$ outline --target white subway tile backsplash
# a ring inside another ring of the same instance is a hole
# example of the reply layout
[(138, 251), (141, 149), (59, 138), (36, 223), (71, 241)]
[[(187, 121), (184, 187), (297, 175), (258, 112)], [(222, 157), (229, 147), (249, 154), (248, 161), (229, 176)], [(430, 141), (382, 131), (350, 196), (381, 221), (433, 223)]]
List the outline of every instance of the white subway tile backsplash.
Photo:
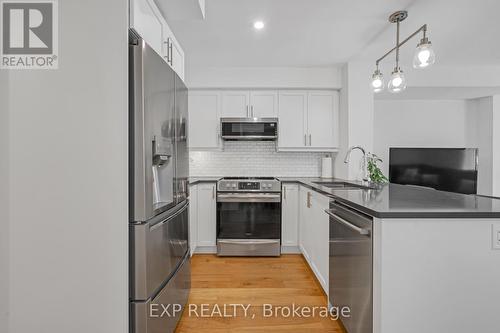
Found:
[(261, 176), (316, 177), (321, 176), (321, 157), (325, 156), (325, 153), (315, 152), (276, 152), (276, 143), (263, 141), (225, 141), (223, 151), (190, 151), (190, 175), (195, 177), (198, 176)]

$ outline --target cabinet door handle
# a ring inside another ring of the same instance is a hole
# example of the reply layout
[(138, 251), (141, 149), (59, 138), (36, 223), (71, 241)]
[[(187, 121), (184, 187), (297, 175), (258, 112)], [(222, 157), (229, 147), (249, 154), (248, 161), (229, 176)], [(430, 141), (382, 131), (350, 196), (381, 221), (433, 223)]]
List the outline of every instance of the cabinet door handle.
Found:
[(172, 44), (173, 44), (171, 40), (170, 39), (169, 37), (169, 53), (170, 55), (169, 56), (170, 64), (173, 68), (173, 57)]
[(212, 186), (212, 199), (215, 199), (215, 186)]
[(254, 117), (253, 104), (251, 107), (251, 117)]
[(286, 199), (286, 186), (284, 186), (283, 189), (283, 195), (285, 201)]
[(307, 192), (307, 208), (311, 208), (311, 193), (309, 192)]
[(312, 136), (313, 135), (309, 134), (309, 146), (313, 145), (312, 144)]

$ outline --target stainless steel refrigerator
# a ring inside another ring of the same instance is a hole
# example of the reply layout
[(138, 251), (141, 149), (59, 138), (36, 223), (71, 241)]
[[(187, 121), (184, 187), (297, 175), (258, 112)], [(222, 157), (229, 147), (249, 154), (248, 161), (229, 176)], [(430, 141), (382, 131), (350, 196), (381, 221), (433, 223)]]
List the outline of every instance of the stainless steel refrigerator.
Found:
[[(188, 234), (188, 216), (189, 206), (187, 181), (188, 173), (187, 124), (187, 90), (182, 81), (161, 57), (143, 40), (131, 32), (129, 51), (129, 175), (129, 193), (130, 217), (129, 224), (130, 246), (130, 332), (139, 333), (164, 333), (173, 332), (181, 314), (180, 307), (185, 307), (190, 289), (190, 255)], [(167, 313), (162, 310), (166, 308), (171, 309)]]

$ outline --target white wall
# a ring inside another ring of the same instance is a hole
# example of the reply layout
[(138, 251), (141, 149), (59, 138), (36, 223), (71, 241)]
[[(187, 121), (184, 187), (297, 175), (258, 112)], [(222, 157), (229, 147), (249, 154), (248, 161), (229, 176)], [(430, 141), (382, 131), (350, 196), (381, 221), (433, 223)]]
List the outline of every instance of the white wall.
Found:
[(127, 34), (128, 0), (89, 1), (59, 1), (59, 70), (11, 71), (10, 76), (10, 203), (10, 333), (40, 332), (105, 333), (122, 333), (128, 331), (128, 261), (127, 144), (128, 38)]
[(467, 147), (467, 136), (466, 131), (467, 103), (463, 100), (375, 100), (374, 138), (374, 152), (383, 159), (382, 170), (388, 176), (389, 156), (389, 147)]
[(467, 147), (479, 149), (478, 179), (478, 194), (500, 196), (500, 96), (492, 96), (470, 100), (375, 100), (375, 121), (374, 152), (383, 159), (382, 170), (387, 176), (389, 164), (389, 147)]
[(339, 89), (341, 85), (340, 69), (336, 67), (303, 68), (249, 67), (197, 67), (187, 66), (186, 71), (186, 83), (189, 88), (274, 88)]
[(492, 124), (493, 132), (492, 145), (493, 143), (492, 152), (493, 150), (492, 167), (493, 178), (492, 195), (500, 198), (500, 95), (492, 96), (493, 101), (492, 116)]
[(492, 120), (493, 114), (493, 100), (491, 96), (467, 101), (467, 110), (466, 129), (467, 141), (469, 146), (479, 148), (478, 159), (478, 194), (493, 195), (493, 124)]
[(9, 99), (8, 72), (4, 70), (0, 70), (0, 231), (0, 295), (2, 295), (0, 298), (0, 332), (7, 332), (8, 326), (9, 281), (9, 203), (9, 178), (8, 174), (9, 154), (9, 122), (8, 103)]
[(368, 151), (373, 151), (373, 127), (374, 117), (373, 94), (369, 84), (369, 78), (366, 73), (370, 73), (372, 63), (354, 62), (350, 62), (342, 68), (341, 83), (342, 87), (340, 95), (340, 149), (334, 160), (334, 174), (336, 178), (351, 179), (361, 179), (363, 175), (361, 171), (362, 154), (358, 151), (353, 152), (349, 165), (344, 164), (345, 155), (349, 147), (359, 145), (363, 147)]

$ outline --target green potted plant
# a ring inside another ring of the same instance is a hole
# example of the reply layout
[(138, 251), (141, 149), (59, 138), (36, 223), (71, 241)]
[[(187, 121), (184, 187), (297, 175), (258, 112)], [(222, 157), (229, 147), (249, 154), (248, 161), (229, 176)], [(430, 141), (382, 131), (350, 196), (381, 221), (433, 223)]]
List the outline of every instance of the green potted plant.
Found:
[(383, 173), (377, 164), (378, 162), (382, 162), (382, 158), (381, 160), (377, 155), (371, 153), (367, 153), (367, 167), (369, 175), (371, 182), (379, 184), (383, 184), (388, 182), (388, 179)]

